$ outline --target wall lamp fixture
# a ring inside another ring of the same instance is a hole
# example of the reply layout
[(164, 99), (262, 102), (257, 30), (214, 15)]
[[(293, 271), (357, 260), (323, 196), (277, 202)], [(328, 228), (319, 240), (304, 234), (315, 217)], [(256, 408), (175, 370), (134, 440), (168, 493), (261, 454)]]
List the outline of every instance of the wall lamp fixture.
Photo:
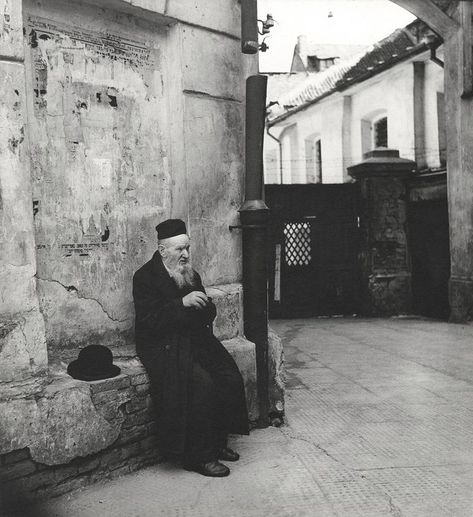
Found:
[(257, 22), (262, 24), (261, 31), (258, 27), (258, 31), (260, 35), (264, 35), (269, 33), (272, 27), (274, 27), (275, 22), (271, 14), (268, 13), (265, 21), (258, 19)]
[[(264, 38), (261, 44), (258, 41), (258, 35), (265, 35), (269, 34), (271, 28), (274, 26), (275, 22), (271, 14), (267, 14), (266, 20), (261, 20), (257, 18), (257, 0), (241, 0), (241, 42), (242, 52), (245, 54), (255, 54), (259, 51), (265, 52), (269, 48)], [(259, 24), (261, 24), (261, 28), (260, 30)]]

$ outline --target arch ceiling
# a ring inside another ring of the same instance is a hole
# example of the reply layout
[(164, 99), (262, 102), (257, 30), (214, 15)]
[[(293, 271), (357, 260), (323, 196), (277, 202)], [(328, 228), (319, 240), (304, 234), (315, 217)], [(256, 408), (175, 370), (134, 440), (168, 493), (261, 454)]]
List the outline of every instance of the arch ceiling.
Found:
[(449, 7), (458, 3), (458, 0), (390, 0), (393, 2), (407, 10), (422, 20), (441, 36), (444, 38), (453, 31), (458, 29), (458, 23), (452, 18), (446, 12)]

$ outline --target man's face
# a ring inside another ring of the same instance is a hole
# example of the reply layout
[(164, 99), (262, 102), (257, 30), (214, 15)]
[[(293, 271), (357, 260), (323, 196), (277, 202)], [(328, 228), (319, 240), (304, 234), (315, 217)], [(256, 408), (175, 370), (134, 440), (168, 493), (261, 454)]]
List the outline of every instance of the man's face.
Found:
[(182, 234), (163, 240), (160, 244), (159, 249), (164, 263), (167, 268), (173, 271), (183, 269), (189, 264), (189, 257), (190, 241), (188, 235)]

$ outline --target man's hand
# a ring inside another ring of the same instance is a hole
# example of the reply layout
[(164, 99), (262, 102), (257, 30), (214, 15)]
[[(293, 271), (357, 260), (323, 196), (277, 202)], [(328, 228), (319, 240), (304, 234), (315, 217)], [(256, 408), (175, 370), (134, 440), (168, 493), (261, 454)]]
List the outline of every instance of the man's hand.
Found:
[(192, 307), (197, 309), (201, 309), (207, 306), (208, 302), (207, 295), (200, 291), (193, 291), (182, 298), (182, 300), (184, 307)]

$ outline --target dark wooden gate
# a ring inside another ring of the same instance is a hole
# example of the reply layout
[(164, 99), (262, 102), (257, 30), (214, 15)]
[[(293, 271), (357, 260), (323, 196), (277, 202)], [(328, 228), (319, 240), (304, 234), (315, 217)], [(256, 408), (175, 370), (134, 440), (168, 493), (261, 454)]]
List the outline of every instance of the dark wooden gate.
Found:
[(409, 230), (409, 240), (411, 259), (413, 308), (415, 313), (433, 318), (448, 319), (450, 311), (448, 295), (448, 284), (450, 273), (450, 258), (448, 208), (447, 199), (438, 199), (434, 200), (424, 200), (410, 203), (408, 216)]
[(359, 277), (357, 261), (358, 222), (357, 213), (357, 184), (323, 185), (269, 185), (265, 186), (266, 202), (271, 211), (270, 237), (269, 292), (270, 317), (277, 318), (352, 314), (357, 312)]

